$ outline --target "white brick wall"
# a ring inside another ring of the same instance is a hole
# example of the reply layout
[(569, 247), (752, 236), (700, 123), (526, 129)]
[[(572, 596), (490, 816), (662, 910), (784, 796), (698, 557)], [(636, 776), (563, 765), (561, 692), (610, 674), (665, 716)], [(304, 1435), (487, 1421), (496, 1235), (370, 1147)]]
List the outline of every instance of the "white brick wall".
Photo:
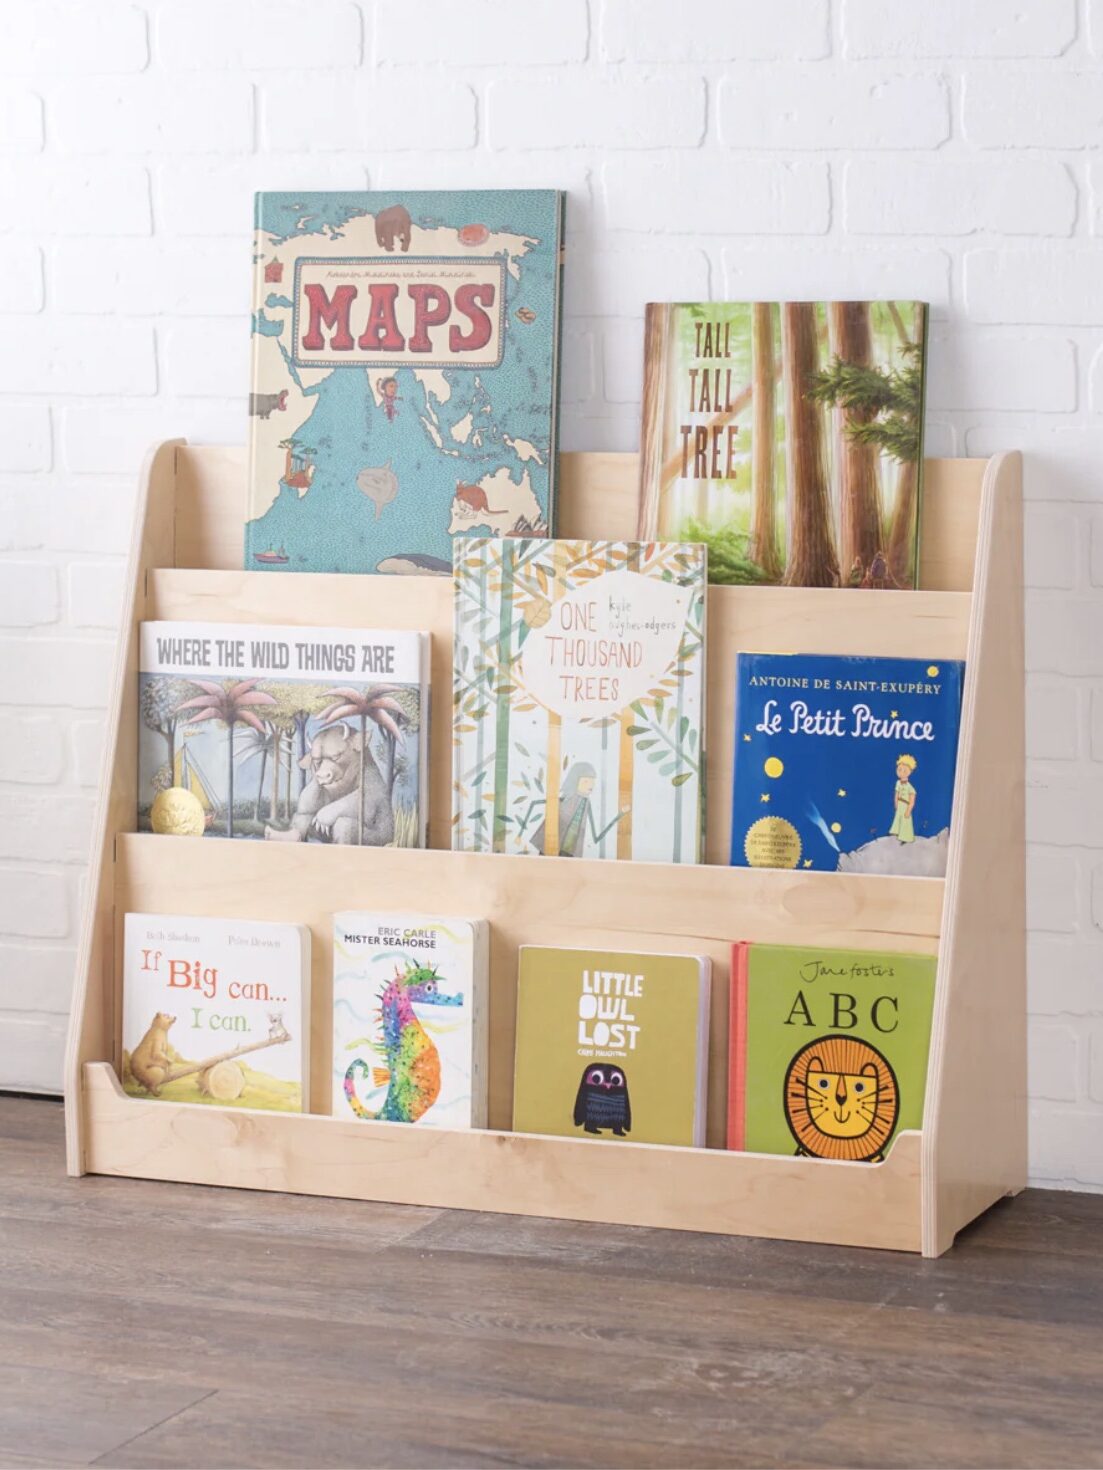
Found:
[(56, 1088), (82, 869), (135, 475), (146, 442), (172, 433), (215, 442), (243, 439), (247, 364), (248, 237), (253, 189), (537, 185), (570, 189), (562, 438), (564, 448), (635, 447), (642, 303), (651, 296), (922, 295), (935, 305), (929, 447), (942, 455), (1027, 450), (1030, 1013), (1033, 1177), (1103, 1189), (1103, 433), (1103, 0), (688, 0), (672, 8), (668, 0), (311, 0), (44, 0), (7, 8), (0, 68), (0, 329), (8, 339), (0, 370), (0, 1085)]

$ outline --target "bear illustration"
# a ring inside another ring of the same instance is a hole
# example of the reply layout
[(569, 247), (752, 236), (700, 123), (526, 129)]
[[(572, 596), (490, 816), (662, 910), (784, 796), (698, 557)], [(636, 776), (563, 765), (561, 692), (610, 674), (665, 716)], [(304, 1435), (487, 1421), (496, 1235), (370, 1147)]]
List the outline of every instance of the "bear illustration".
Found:
[[(299, 764), (311, 777), (299, 796), (290, 829), (284, 831), (266, 825), (264, 835), (267, 840), (298, 842), (314, 839), (339, 845), (354, 845), (359, 842), (361, 735), (342, 722), (323, 729), (312, 740), (309, 751)], [(363, 845), (385, 846), (394, 839), (393, 805), (371, 752), (364, 750)]]
[(393, 252), (396, 239), (400, 242), (403, 253), (409, 252), (411, 240), (411, 219), (407, 210), (401, 204), (395, 204), (380, 211), (375, 218), (375, 230), (377, 245), (389, 252)]
[(130, 1071), (138, 1083), (154, 1096), (158, 1096), (162, 1085), (168, 1078), (172, 1063), (169, 1051), (168, 1032), (176, 1018), (166, 1012), (157, 1012), (154, 1017), (149, 1028), (134, 1048), (130, 1058)]

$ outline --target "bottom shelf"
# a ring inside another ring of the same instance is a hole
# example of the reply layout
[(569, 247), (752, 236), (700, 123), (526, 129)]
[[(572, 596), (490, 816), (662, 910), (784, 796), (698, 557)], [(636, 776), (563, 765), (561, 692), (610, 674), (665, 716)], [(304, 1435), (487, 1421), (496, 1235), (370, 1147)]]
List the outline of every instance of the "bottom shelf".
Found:
[(638, 1144), (602, 1145), (593, 1141), (488, 1131), (444, 1132), (395, 1124), (346, 1121), (323, 1116), (267, 1113), (129, 1098), (107, 1062), (83, 1066), (85, 1169), (93, 1173), (288, 1192), (312, 1195), (912, 1251), (920, 1252), (920, 1132), (900, 1133), (885, 1163), (871, 1165)]

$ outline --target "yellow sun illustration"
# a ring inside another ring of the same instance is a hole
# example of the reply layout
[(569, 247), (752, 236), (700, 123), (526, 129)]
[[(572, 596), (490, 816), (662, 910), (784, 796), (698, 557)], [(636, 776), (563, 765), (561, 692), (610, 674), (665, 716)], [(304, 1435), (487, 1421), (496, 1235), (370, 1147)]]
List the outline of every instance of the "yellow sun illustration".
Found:
[(831, 826), (831, 831), (836, 834), (842, 831), (841, 823), (834, 822), (830, 824)]
[(927, 675), (930, 677), (936, 677), (940, 672), (938, 666), (933, 664), (927, 667)]
[(780, 777), (784, 770), (784, 765), (781, 759), (775, 756), (771, 756), (766, 759), (764, 763), (764, 770), (766, 775), (771, 778), (775, 778)]

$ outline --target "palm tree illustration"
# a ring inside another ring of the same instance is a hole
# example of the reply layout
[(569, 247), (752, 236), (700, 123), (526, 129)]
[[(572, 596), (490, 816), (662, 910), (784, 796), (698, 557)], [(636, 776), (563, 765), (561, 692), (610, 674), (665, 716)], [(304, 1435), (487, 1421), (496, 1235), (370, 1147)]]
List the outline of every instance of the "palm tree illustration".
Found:
[(365, 775), (368, 741), (367, 726), (369, 719), (385, 733), (388, 756), (388, 766), (384, 776), (388, 797), (392, 794), (395, 772), (395, 749), (402, 736), (402, 725), (408, 723), (408, 716), (394, 694), (402, 689), (401, 684), (372, 685), (364, 691), (348, 686), (331, 689), (322, 697), (336, 701), (320, 712), (319, 719), (324, 726), (349, 718), (358, 718), (360, 727), (359, 786), (360, 821), (359, 840), (362, 844), (364, 827)]
[(273, 706), (278, 702), (270, 695), (255, 688), (259, 679), (253, 678), (230, 684), (194, 679), (190, 681), (204, 693), (177, 706), (179, 711), (189, 711), (189, 724), (209, 719), (216, 719), (225, 724), (228, 731), (227, 761), (228, 783), (226, 835), (233, 838), (234, 788), (234, 740), (235, 726), (241, 722), (263, 735), (265, 726), (253, 711), (254, 706)]

